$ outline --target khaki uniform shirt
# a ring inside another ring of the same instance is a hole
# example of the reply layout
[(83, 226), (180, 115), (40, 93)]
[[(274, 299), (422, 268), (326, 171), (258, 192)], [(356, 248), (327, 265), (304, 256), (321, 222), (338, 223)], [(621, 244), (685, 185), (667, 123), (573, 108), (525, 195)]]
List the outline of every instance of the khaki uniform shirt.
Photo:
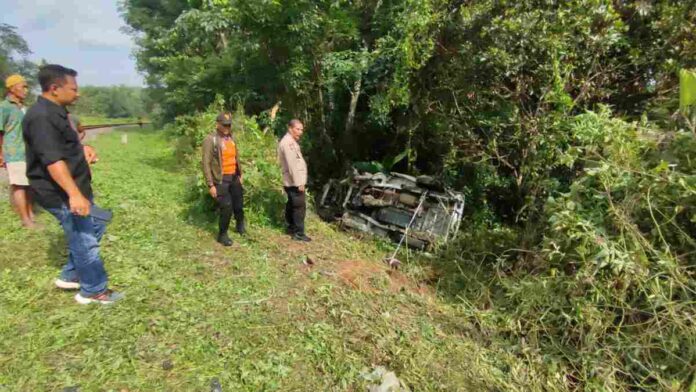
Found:
[(277, 150), (278, 160), (282, 170), (283, 180), (284, 187), (294, 187), (305, 186), (307, 182), (307, 167), (302, 155), (299, 144), (295, 140), (289, 133), (287, 133), (279, 142)]

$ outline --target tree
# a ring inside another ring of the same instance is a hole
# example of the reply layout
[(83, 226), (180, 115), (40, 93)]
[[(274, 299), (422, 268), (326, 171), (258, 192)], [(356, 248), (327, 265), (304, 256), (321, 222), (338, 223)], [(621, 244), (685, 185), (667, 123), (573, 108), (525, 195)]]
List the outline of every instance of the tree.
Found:
[[(695, 64), (694, 31), (696, 16), (689, 3), (658, 2), (654, 4), (600, 0), (580, 0), (568, 3), (485, 1), (471, 3), (444, 0), (338, 1), (321, 0), (259, 1), (151, 1), (133, 0), (124, 2), (124, 16), (139, 44), (138, 65), (147, 75), (148, 84), (169, 117), (204, 109), (220, 93), (228, 103), (241, 102), (255, 114), (281, 103), (280, 118), (301, 117), (313, 131), (307, 139), (309, 155), (326, 163), (330, 171), (313, 173), (316, 179), (335, 174), (357, 160), (381, 160), (407, 152), (409, 157), (399, 167), (411, 171), (445, 175), (451, 183), (489, 190), (489, 194), (480, 194), (472, 201), (493, 205), (504, 219), (521, 222), (539, 212), (548, 191), (547, 183), (567, 184), (573, 172), (556, 164), (558, 146), (566, 143), (562, 118), (607, 103), (623, 115), (638, 116), (669, 96), (676, 85), (676, 69)], [(486, 179), (484, 184), (470, 183), (472, 162), (484, 162), (476, 168)]]
[(119, 86), (110, 86), (106, 87), (96, 86), (82, 86), (80, 90), (81, 97), (74, 106), (73, 111), (80, 115), (85, 115), (112, 118), (140, 117), (146, 114), (143, 92), (142, 88), (137, 87)]
[(37, 68), (35, 64), (25, 58), (31, 53), (31, 52), (26, 42), (16, 31), (15, 27), (4, 23), (0, 23), (0, 77), (4, 78), (10, 74), (14, 73), (18, 73), (24, 76), (28, 81), (31, 87), (34, 83), (35, 75)]

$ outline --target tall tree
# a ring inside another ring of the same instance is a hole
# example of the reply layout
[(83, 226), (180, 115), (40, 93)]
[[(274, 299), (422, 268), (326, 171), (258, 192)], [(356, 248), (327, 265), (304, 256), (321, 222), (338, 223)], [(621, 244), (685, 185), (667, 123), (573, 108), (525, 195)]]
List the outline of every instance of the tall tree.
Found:
[(36, 65), (26, 58), (31, 52), (26, 42), (17, 32), (15, 27), (4, 23), (0, 23), (0, 77), (4, 77), (12, 73), (21, 73), (30, 82), (30, 86), (34, 84), (34, 75), (36, 71)]
[(146, 114), (143, 89), (139, 87), (117, 86), (81, 86), (80, 91), (81, 97), (75, 105), (73, 109), (76, 113), (80, 115), (101, 116), (111, 118), (136, 117), (140, 117)]

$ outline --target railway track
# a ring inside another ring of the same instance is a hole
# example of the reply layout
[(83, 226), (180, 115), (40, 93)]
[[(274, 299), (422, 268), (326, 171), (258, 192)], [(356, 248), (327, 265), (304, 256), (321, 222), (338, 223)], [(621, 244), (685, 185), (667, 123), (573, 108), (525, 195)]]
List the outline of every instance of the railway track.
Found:
[(149, 122), (133, 122), (131, 123), (106, 124), (86, 125), (83, 126), (85, 130), (89, 130), (101, 128), (110, 128), (126, 126), (131, 126), (140, 125), (138, 126), (147, 125), (151, 123)]

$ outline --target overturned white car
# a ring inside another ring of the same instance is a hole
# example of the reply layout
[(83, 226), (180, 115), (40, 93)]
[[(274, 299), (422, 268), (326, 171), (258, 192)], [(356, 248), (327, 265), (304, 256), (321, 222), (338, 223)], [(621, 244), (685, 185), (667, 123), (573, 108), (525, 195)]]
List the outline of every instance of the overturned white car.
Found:
[(464, 194), (447, 189), (439, 184), (430, 176), (415, 177), (399, 173), (359, 173), (355, 170), (352, 176), (339, 180), (331, 180), (325, 185), (318, 201), (320, 215), (326, 220), (337, 220), (345, 227), (386, 237), (398, 242), (406, 235), (405, 242), (411, 247), (421, 249), (429, 248), (438, 243), (446, 242), (455, 235), (459, 228), (465, 204)]

